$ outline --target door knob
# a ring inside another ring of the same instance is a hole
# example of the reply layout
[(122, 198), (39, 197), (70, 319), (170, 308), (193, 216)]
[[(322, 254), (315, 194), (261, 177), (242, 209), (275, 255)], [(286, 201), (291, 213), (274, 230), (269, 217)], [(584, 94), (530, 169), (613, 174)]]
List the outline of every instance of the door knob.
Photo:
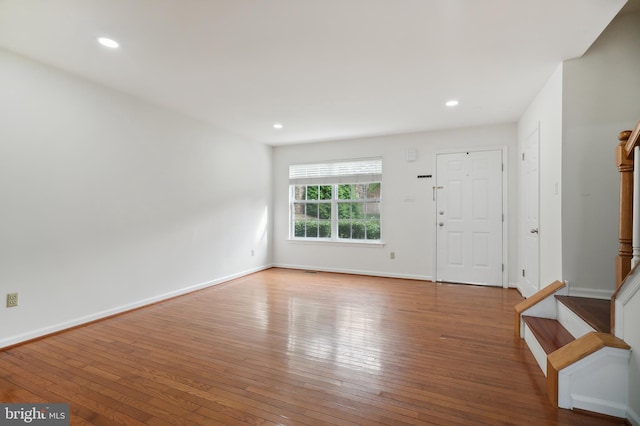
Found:
[(532, 229), (531, 228), (530, 233), (534, 234), (538, 234), (539, 233), (538, 228), (534, 228), (536, 229)]

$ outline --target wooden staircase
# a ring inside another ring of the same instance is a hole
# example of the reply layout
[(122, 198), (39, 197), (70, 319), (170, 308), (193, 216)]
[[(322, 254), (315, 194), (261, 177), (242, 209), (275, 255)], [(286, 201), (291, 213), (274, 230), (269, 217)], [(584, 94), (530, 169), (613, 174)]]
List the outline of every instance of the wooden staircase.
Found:
[(611, 334), (610, 320), (611, 316), (611, 301), (568, 296), (568, 289), (564, 283), (556, 281), (515, 307), (515, 331), (517, 336), (524, 339), (547, 379), (547, 393), (552, 404), (559, 408), (578, 409), (623, 418), (626, 414), (628, 398), (628, 383), (630, 348), (625, 342)]
[[(579, 409), (621, 418), (640, 425), (640, 415), (634, 412), (629, 402), (631, 346), (622, 340), (632, 330), (624, 313), (634, 313), (631, 301), (636, 293), (640, 293), (640, 169), (635, 160), (640, 158), (640, 120), (633, 131), (623, 131), (617, 136), (620, 142), (615, 151), (616, 164), (620, 173), (619, 225), (618, 234), (619, 247), (616, 262), (615, 290), (609, 300), (603, 300), (569, 296), (568, 286), (559, 281), (555, 281), (515, 307), (515, 334), (524, 339), (547, 379), (547, 393), (552, 404), (558, 408)], [(638, 340), (632, 336), (628, 340), (638, 349)], [(637, 361), (635, 352), (632, 357)]]

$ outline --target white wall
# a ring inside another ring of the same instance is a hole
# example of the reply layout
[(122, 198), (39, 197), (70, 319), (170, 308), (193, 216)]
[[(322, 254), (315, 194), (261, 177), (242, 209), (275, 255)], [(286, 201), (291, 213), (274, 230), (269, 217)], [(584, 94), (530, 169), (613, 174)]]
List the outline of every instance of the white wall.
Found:
[(19, 307), (0, 307), (0, 347), (207, 284), (269, 266), (268, 216), (271, 193), (271, 148), (214, 130), (204, 124), (0, 50), (0, 294), (19, 292)]
[[(561, 212), (562, 198), (562, 90), (563, 66), (559, 65), (537, 96), (524, 113), (518, 123), (519, 154), (523, 152), (525, 138), (531, 134), (539, 124), (539, 159), (540, 163), (539, 182), (539, 269), (540, 289), (557, 280), (562, 280), (562, 216)], [(519, 288), (522, 294), (528, 297), (536, 290), (525, 288), (525, 281), (519, 273)], [(523, 214), (519, 219), (521, 232), (524, 232)], [(519, 270), (524, 269), (523, 259), (519, 258)], [(522, 213), (523, 203), (522, 198), (519, 205)], [(524, 252), (520, 246), (520, 255)]]
[[(484, 127), (359, 139), (274, 147), (274, 232), (273, 237), (275, 265), (307, 269), (326, 270), (431, 280), (434, 273), (435, 206), (432, 197), (435, 174), (435, 156), (437, 152), (459, 148), (508, 146), (508, 199), (510, 203), (506, 216), (509, 228), (509, 282), (514, 283), (516, 279), (516, 222), (517, 178), (516, 167), (512, 167), (517, 149), (515, 124)], [(383, 219), (382, 238), (386, 244), (382, 247), (289, 241), (288, 222), (288, 168), (289, 164), (367, 157), (383, 157), (382, 215)], [(418, 154), (415, 162), (406, 162), (407, 149), (416, 149)], [(417, 179), (417, 175), (433, 174), (433, 179)], [(395, 251), (396, 259), (391, 261), (389, 253)], [(405, 201), (411, 197), (415, 201)]]
[(632, 418), (636, 425), (640, 425), (640, 326), (640, 291), (637, 291), (631, 299), (624, 307), (624, 341), (632, 347), (629, 371), (629, 414), (627, 417)]
[(619, 131), (632, 128), (640, 117), (640, 23), (640, 12), (618, 16), (582, 58), (565, 62), (563, 85), (563, 137), (562, 168), (563, 203), (562, 214), (562, 266), (563, 278), (570, 281), (571, 293), (609, 298), (613, 290), (615, 277), (615, 256), (617, 252), (618, 196), (619, 179), (614, 160), (614, 152)]

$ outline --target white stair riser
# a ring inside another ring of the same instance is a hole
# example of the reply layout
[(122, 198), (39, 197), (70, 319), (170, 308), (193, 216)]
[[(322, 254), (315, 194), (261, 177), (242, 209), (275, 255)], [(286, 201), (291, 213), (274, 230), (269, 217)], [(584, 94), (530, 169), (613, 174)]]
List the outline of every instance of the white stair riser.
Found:
[[(528, 316), (551, 319), (557, 319), (557, 304), (554, 295), (568, 295), (568, 287), (566, 286), (559, 289), (551, 295), (521, 313), (524, 316)], [(520, 336), (524, 336), (524, 321), (520, 318)]]
[[(565, 368), (558, 372), (558, 407), (569, 409), (580, 409), (621, 418), (631, 419), (631, 423), (640, 425), (640, 416), (631, 409), (629, 402), (630, 351), (611, 347), (605, 347)], [(595, 330), (565, 305), (557, 300), (551, 295), (524, 312), (523, 315), (557, 320), (573, 337), (577, 339)], [(547, 376), (547, 355), (526, 323), (520, 319), (520, 334), (525, 341), (545, 376)], [(555, 294), (566, 294), (567, 289), (565, 288)], [(616, 330), (616, 335), (622, 338), (623, 333)]]
[(557, 321), (576, 339), (590, 332), (597, 331), (593, 328), (564, 304), (556, 300), (557, 306)]
[(524, 332), (523, 336), (526, 343), (543, 372), (546, 377), (547, 374), (547, 355), (535, 336), (531, 331), (526, 323), (524, 325)]
[(626, 416), (629, 380), (629, 364), (630, 352), (626, 350), (607, 347), (598, 351), (560, 371), (558, 377), (558, 407), (570, 409), (576, 408), (622, 418)]
[(557, 295), (568, 295), (568, 287), (563, 287), (558, 290), (548, 297), (521, 313), (523, 315), (543, 318), (556, 319), (557, 317), (557, 301), (554, 296)]

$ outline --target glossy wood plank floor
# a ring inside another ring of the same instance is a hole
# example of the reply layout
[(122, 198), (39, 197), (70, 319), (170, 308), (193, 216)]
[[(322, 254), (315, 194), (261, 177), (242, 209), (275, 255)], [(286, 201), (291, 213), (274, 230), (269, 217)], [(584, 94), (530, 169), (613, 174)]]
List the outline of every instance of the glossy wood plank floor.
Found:
[(516, 290), (333, 274), (273, 269), (0, 352), (0, 397), (3, 402), (70, 402), (73, 424), (182, 425), (252, 424), (279, 425), (335, 424), (340, 425), (456, 425), (503, 424), (526, 425), (600, 425), (612, 422), (550, 407), (545, 394), (545, 378), (522, 340), (513, 337), (513, 306), (522, 299)]

